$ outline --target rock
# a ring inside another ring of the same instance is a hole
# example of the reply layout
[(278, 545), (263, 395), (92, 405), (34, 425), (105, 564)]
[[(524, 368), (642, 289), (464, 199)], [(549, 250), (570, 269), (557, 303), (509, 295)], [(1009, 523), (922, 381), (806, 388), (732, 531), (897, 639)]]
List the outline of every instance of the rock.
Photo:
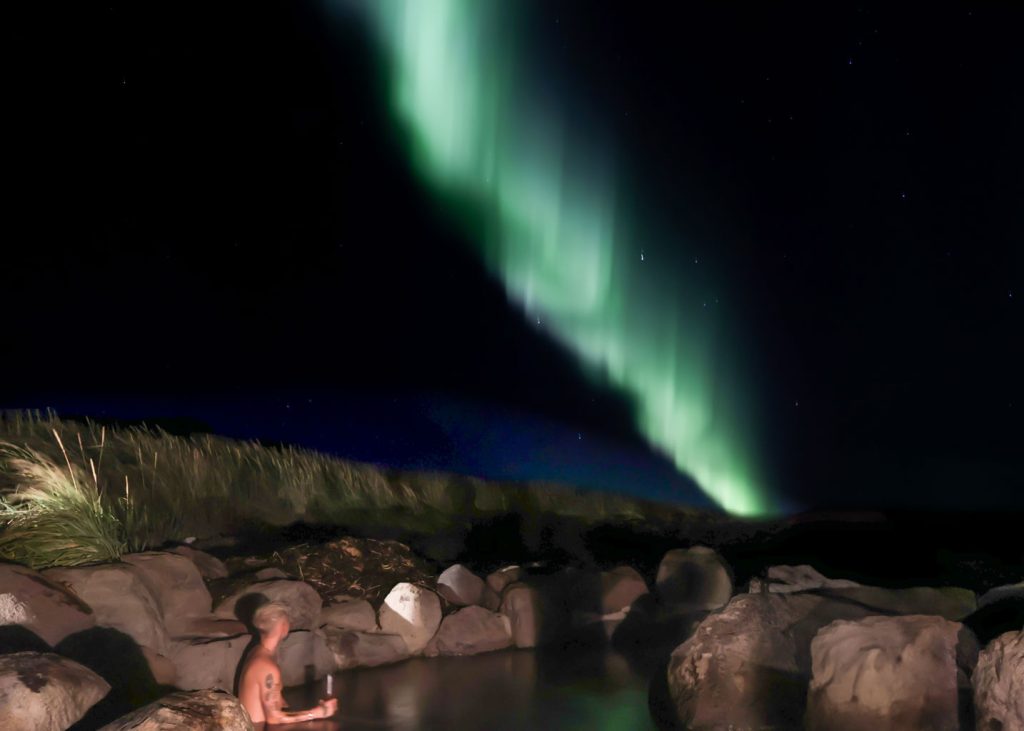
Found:
[(523, 570), (518, 566), (513, 565), (502, 568), (488, 575), (486, 579), (487, 586), (495, 592), (500, 597), (507, 586), (513, 583), (519, 582), (523, 578), (524, 574)]
[(289, 575), (281, 569), (276, 567), (266, 567), (255, 572), (254, 577), (257, 581), (265, 581), (275, 579), (290, 579)]
[(196, 566), (204, 579), (209, 580), (227, 578), (229, 573), (225, 564), (219, 559), (205, 552), (186, 545), (180, 545), (169, 549), (172, 552), (190, 559)]
[(282, 641), (277, 651), (277, 657), (282, 676), (282, 683), (286, 688), (319, 680), (337, 669), (333, 653), (326, 643), (325, 635), (319, 631), (300, 631), (292, 632)]
[(480, 606), (468, 606), (444, 618), (437, 633), (428, 644), (424, 654), (429, 656), (446, 655), (471, 655), (509, 648), (512, 644), (512, 628), (510, 619), (504, 615), (491, 612)]
[(500, 607), (501, 601), (501, 596), (489, 586), (485, 586), (480, 606), (481, 606), (490, 611), (497, 612)]
[(484, 581), (461, 564), (455, 564), (444, 571), (437, 580), (437, 589), (439, 594), (453, 604), (458, 606), (481, 605), (483, 601), (486, 586)]
[(659, 598), (663, 603), (685, 607), (687, 611), (717, 609), (725, 605), (732, 595), (733, 584), (730, 570), (724, 560), (713, 549), (702, 546), (695, 546), (688, 549), (674, 549), (667, 552), (659, 565), (656, 577), (656, 586)]
[(101, 731), (253, 731), (253, 723), (237, 698), (229, 693), (218, 690), (200, 690), (191, 692), (176, 692), (102, 727)]
[(0, 625), (19, 625), (36, 634), (51, 647), (57, 644), (68, 635), (90, 628), (95, 625), (95, 618), (90, 608), (74, 594), (59, 584), (49, 580), (33, 569), (15, 564), (0, 563)]
[(373, 632), (377, 630), (377, 616), (369, 602), (361, 599), (346, 597), (340, 597), (340, 602), (336, 596), (336, 602), (323, 609), (320, 618), (321, 626), (328, 625), (338, 628), (366, 632)]
[(368, 633), (341, 629), (328, 626), (323, 629), (326, 636), (327, 645), (333, 655), (335, 667), (340, 670), (358, 667), (370, 667), (397, 662), (408, 658), (410, 654), (404, 640), (398, 635), (379, 633)]
[(293, 580), (274, 579), (252, 584), (236, 592), (219, 604), (214, 611), (215, 616), (230, 619), (238, 619), (248, 625), (256, 608), (267, 601), (277, 602), (287, 607), (289, 612), (290, 625), (292, 629), (313, 629), (318, 627), (322, 601), (315, 589), (305, 582)]
[(684, 727), (697, 731), (726, 728), (731, 724), (737, 728), (772, 726), (797, 729), (801, 726), (810, 669), (810, 642), (819, 629), (837, 619), (858, 619), (870, 613), (867, 608), (810, 594), (744, 594), (736, 596), (720, 611), (709, 615), (699, 624), (692, 636), (672, 652), (668, 668), (668, 685), (672, 702)]
[(176, 687), (185, 690), (193, 690), (218, 688), (229, 691), (233, 690), (239, 663), (253, 638), (247, 634), (231, 638), (197, 639), (174, 643), (170, 657), (176, 669)]
[(412, 584), (403, 582), (396, 585), (387, 596), (379, 612), (379, 626), (384, 633), (401, 635), (411, 654), (419, 654), (436, 632), (440, 624), (442, 615), (439, 596), (432, 591)]
[(546, 608), (537, 588), (521, 583), (517, 583), (506, 588), (500, 611), (510, 620), (512, 636), (515, 646), (521, 648), (534, 647), (542, 643), (540, 634), (542, 617)]
[(1024, 731), (1024, 630), (1002, 634), (986, 646), (981, 652), (972, 677), (976, 727), (980, 731)]
[[(895, 617), (871, 616), (855, 621), (837, 621), (823, 628), (811, 642), (812, 675), (808, 692), (805, 727), (810, 731), (959, 731), (958, 691), (967, 675), (957, 666), (959, 635), (964, 629), (962, 625), (936, 616), (913, 615)], [(975, 647), (963, 657), (967, 667), (973, 666), (977, 651)], [(958, 684), (958, 671), (962, 679)]]
[(780, 565), (768, 567), (766, 585), (767, 591), (774, 593), (787, 593), (824, 588), (851, 588), (861, 586), (855, 581), (829, 579), (809, 565)]
[(783, 594), (788, 593), (811, 592), (851, 602), (859, 602), (874, 609), (879, 613), (894, 614), (933, 614), (955, 621), (960, 621), (976, 610), (977, 602), (974, 593), (967, 589), (956, 587), (917, 587), (893, 589), (863, 585), (852, 581), (829, 579), (809, 565), (787, 566), (771, 566), (767, 572), (767, 580), (753, 579), (751, 583), (751, 593), (769, 592)]
[(158, 685), (169, 686), (175, 686), (177, 678), (177, 671), (173, 661), (166, 657), (157, 653), (149, 648), (143, 647), (140, 649), (146, 661), (154, 680)]
[(23, 652), (0, 656), (0, 727), (6, 731), (63, 731), (80, 720), (90, 708), (110, 692), (110, 685), (94, 672), (76, 662), (52, 653)]
[(173, 636), (179, 634), (187, 620), (192, 617), (209, 615), (212, 607), (212, 598), (195, 563), (187, 557), (168, 552), (147, 552), (123, 555), (122, 561), (134, 567), (137, 574), (156, 600), (168, 633)]
[(170, 639), (164, 624), (157, 600), (132, 566), (124, 563), (111, 563), (84, 567), (47, 569), (44, 573), (45, 578), (67, 585), (92, 608), (97, 626), (113, 628), (125, 633), (141, 646), (147, 647), (166, 656), (170, 648)]
[(607, 615), (621, 612), (631, 606), (635, 600), (649, 591), (646, 583), (642, 576), (633, 568), (629, 566), (621, 566), (609, 571), (601, 573), (601, 606), (602, 614)]
[(907, 615), (911, 614), (926, 614), (940, 616), (953, 621), (960, 621), (972, 613), (976, 606), (975, 594), (970, 590), (957, 587), (918, 587), (894, 589), (868, 586), (858, 586), (847, 588), (836, 588), (826, 587), (815, 592), (837, 600), (853, 603), (857, 603), (875, 610), (871, 613)]
[(232, 637), (242, 634), (248, 634), (249, 630), (245, 624), (235, 619), (225, 619), (212, 615), (207, 616), (187, 618), (180, 623), (179, 631), (173, 639), (174, 641), (201, 638)]
[(986, 645), (997, 637), (1007, 632), (1020, 630), (1024, 625), (1024, 596), (1005, 595), (995, 599), (990, 598), (985, 605), (981, 607), (963, 620), (964, 624), (972, 629), (982, 646)]
[(1010, 584), (992, 588), (979, 598), (977, 604), (979, 609), (994, 603), (1011, 598), (1024, 598), (1024, 581), (1014, 584)]

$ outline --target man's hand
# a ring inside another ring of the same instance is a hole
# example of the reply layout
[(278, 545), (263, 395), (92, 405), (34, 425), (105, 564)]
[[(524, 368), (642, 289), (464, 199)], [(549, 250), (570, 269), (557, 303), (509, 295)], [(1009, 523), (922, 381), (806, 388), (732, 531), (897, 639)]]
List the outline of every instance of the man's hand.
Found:
[(328, 698), (326, 699), (322, 699), (319, 703), (319, 707), (323, 714), (320, 718), (328, 718), (332, 716), (337, 712), (338, 702), (337, 698)]

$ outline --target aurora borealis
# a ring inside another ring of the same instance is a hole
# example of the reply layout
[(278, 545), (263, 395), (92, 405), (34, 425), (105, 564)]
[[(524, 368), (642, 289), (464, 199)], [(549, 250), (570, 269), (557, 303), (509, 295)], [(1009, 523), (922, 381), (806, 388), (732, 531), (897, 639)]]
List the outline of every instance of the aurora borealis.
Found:
[(514, 32), (513, 4), (452, 0), (375, 0), (354, 6), (367, 16), (385, 53), (393, 113), (407, 137), (410, 157), (421, 178), (466, 227), (487, 267), (531, 321), (577, 355), (597, 382), (604, 379), (634, 399), (638, 431), (725, 510), (736, 515), (763, 515), (775, 510), (761, 470), (755, 433), (758, 412), (744, 397), (746, 389), (730, 337), (736, 323), (726, 323), (691, 291), (698, 283), (658, 266), (658, 242), (630, 218), (621, 192), (622, 180), (614, 159), (615, 140), (599, 139), (559, 104), (538, 90)]

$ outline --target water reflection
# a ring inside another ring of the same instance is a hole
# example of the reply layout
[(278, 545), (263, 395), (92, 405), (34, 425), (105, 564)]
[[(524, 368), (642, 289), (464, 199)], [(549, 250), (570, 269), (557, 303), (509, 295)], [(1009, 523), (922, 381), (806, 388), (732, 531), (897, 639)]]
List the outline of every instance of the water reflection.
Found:
[[(542, 652), (513, 650), (461, 658), (414, 659), (394, 666), (336, 672), (333, 687), (339, 700), (338, 719), (298, 725), (289, 728), (323, 731), (417, 731), (437, 729), (453, 730), (510, 731), (542, 729), (655, 731), (647, 704), (647, 681), (617, 653), (603, 650), (582, 650), (578, 649)], [(325, 693), (325, 681), (286, 691), (285, 696), (293, 708), (310, 707)]]

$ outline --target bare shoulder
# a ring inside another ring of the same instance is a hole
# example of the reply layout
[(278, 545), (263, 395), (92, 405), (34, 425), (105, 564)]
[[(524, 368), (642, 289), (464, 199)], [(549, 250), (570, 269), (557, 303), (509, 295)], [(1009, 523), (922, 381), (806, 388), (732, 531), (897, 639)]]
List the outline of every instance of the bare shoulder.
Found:
[[(246, 683), (257, 682), (261, 685), (268, 682), (272, 684), (276, 682), (280, 673), (279, 669), (274, 661), (269, 657), (261, 653), (255, 652), (246, 660), (241, 677), (241, 682)], [(267, 681), (268, 676), (271, 681)]]

